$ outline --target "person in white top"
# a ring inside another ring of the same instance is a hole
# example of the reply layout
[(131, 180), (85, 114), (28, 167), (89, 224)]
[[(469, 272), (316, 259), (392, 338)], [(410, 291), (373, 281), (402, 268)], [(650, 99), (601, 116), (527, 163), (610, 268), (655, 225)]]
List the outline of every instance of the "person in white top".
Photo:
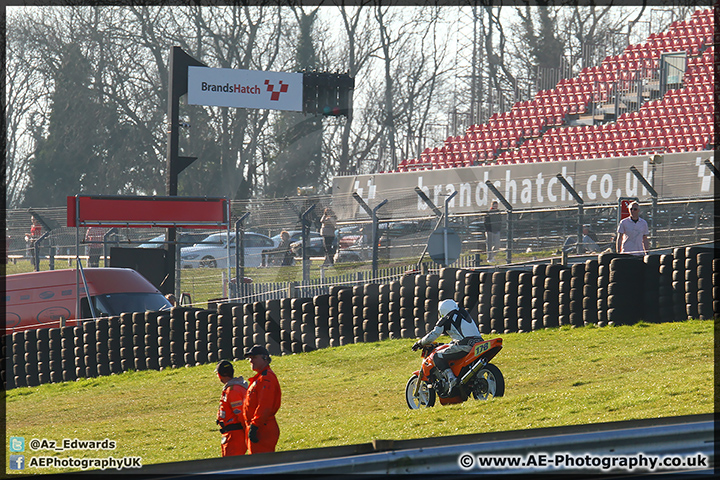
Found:
[(641, 256), (647, 254), (649, 247), (649, 233), (647, 221), (639, 217), (639, 204), (634, 201), (629, 206), (630, 216), (625, 218), (619, 223), (617, 231), (616, 248), (617, 253), (626, 253)]
[(449, 361), (463, 358), (472, 348), (475, 343), (483, 341), (477, 324), (465, 309), (461, 309), (454, 300), (446, 299), (439, 304), (439, 319), (434, 329), (413, 345), (414, 350), (431, 343), (444, 333), (452, 339), (449, 347), (443, 351), (435, 353), (435, 365), (442, 373), (445, 378), (446, 394), (458, 383), (456, 378), (449, 365)]

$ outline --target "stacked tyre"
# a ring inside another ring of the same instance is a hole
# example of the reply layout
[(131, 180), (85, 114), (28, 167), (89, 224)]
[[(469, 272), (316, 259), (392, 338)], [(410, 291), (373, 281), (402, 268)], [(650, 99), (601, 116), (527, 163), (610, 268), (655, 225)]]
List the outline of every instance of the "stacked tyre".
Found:
[(415, 275), (414, 278), (415, 279), (413, 301), (413, 318), (414, 328), (413, 337), (418, 338), (424, 336), (426, 332), (425, 317), (425, 306), (427, 287), (427, 275)]
[(583, 295), (586, 267), (585, 262), (571, 265), (570, 272), (569, 308), (569, 323), (574, 327), (579, 327), (583, 325)]
[(643, 318), (644, 296), (644, 283), (645, 263), (639, 258), (630, 258), (626, 257), (611, 259), (610, 266), (607, 303), (608, 307), (607, 314), (608, 322), (617, 325), (628, 325), (636, 323)]
[(478, 313), (480, 273), (479, 272), (467, 271), (465, 275), (464, 287), (462, 303), (459, 304), (468, 311), (472, 318), (478, 318)]
[(505, 296), (505, 280), (506, 276), (505, 272), (493, 272), (491, 279), (490, 315), (490, 333), (502, 333), (504, 330), (504, 322), (503, 311)]
[(379, 285), (378, 328), (378, 339), (382, 341), (390, 338), (389, 321), (389, 309), (390, 287), (386, 284)]
[[(315, 306), (312, 299), (308, 299), (301, 306), (302, 316), (301, 314), (302, 321), (300, 328), (301, 335), (300, 336), (301, 346), (302, 352), (309, 352), (315, 350), (316, 338), (315, 334), (316, 330), (316, 325)], [(264, 344), (265, 333), (263, 328), (263, 340), (261, 344)], [(264, 320), (265, 316), (263, 311), (263, 326), (264, 328)]]
[(110, 374), (110, 350), (108, 346), (110, 339), (110, 327), (108, 318), (99, 318), (95, 321), (96, 326), (95, 336), (97, 334), (95, 346), (95, 365), (97, 365), (97, 375), (100, 377), (104, 377)]
[[(315, 316), (315, 347), (318, 349), (328, 348), (330, 344), (329, 329), (329, 313), (330, 295), (317, 295), (313, 300)], [(270, 346), (272, 339), (271, 335), (268, 339), (268, 334), (266, 331), (266, 344)], [(270, 318), (269, 316), (265, 328), (271, 327)], [(276, 302), (278, 300), (272, 300), (267, 303)], [(268, 312), (271, 310), (268, 307)]]
[(63, 375), (61, 355), (62, 355), (62, 340), (60, 328), (52, 328), (48, 330), (49, 342), (48, 344), (49, 348), (49, 381), (52, 383), (59, 383), (63, 381)]
[[(143, 344), (144, 345), (145, 363), (147, 369), (155, 370), (159, 370), (159, 356), (158, 333), (158, 324), (159, 312), (147, 312), (145, 315), (145, 332)], [(83, 376), (79, 374), (80, 368), (80, 363), (82, 360), (82, 369), (84, 372), (84, 357), (77, 355), (78, 337), (80, 327), (76, 327), (75, 333), (76, 343), (76, 361), (78, 376)]]
[(598, 258), (599, 263), (598, 268), (597, 293), (597, 307), (598, 325), (603, 326), (607, 325), (609, 321), (608, 316), (608, 289), (610, 281), (610, 264), (612, 260), (622, 257), (627, 255), (611, 253), (610, 252), (600, 254)]
[(522, 272), (518, 275), (517, 306), (517, 315), (518, 331), (523, 333), (532, 331), (532, 280), (533, 276), (531, 272)]
[(597, 302), (598, 284), (599, 262), (596, 258), (585, 261), (585, 268), (583, 288), (582, 311), (583, 325), (598, 324), (598, 307)]
[(478, 321), (481, 333), (485, 334), (490, 332), (491, 328), (491, 322), (490, 309), (492, 293), (492, 272), (481, 272), (479, 279), (478, 300)]
[(38, 343), (37, 330), (28, 330), (24, 332), (24, 351), (25, 373), (25, 385), (29, 387), (39, 386), (38, 377)]
[(414, 316), (413, 314), (415, 306), (414, 302), (415, 280), (415, 275), (404, 275), (400, 281), (401, 286), (400, 291), (400, 324), (401, 328), (400, 333), (400, 338), (413, 338), (415, 330)]
[(65, 326), (60, 328), (61, 336), (61, 346), (62, 380), (65, 381), (72, 381), (77, 380), (75, 366), (75, 346), (74, 327), (69, 326)]
[(697, 256), (700, 251), (698, 247), (686, 247), (685, 260), (685, 289), (686, 319), (695, 319), (699, 318), (698, 303), (698, 269)]
[(673, 250), (673, 274), (672, 288), (673, 294), (674, 320), (683, 320), (687, 318), (685, 289), (686, 283), (685, 273), (686, 257), (686, 249), (679, 247)]
[(440, 277), (436, 274), (427, 274), (425, 282), (426, 288), (424, 297), (425, 297), (423, 318), (426, 332), (432, 330), (437, 322), (437, 312), (440, 292), (439, 287)]
[(503, 301), (503, 333), (514, 333), (518, 331), (518, 291), (520, 271), (516, 270), (508, 270), (505, 274), (505, 287)]
[(674, 320), (674, 298), (672, 286), (673, 278), (673, 254), (663, 254), (659, 256), (658, 279), (658, 296), (657, 300), (659, 312), (659, 320), (662, 322), (669, 322)]
[(532, 290), (531, 291), (532, 297), (531, 306), (532, 330), (539, 330), (544, 328), (543, 316), (544, 314), (544, 290), (546, 275), (546, 265), (542, 264), (533, 266)]
[(713, 269), (714, 253), (710, 252), (702, 252), (697, 254), (697, 273), (698, 281), (697, 286), (698, 318), (704, 320), (712, 319), (714, 317), (713, 310)]
[(26, 363), (25, 356), (25, 332), (14, 332), (11, 337), (12, 339), (12, 357), (13, 361), (12, 368), (13, 382), (16, 387), (22, 387), (27, 386), (26, 377), (26, 371), (25, 367)]
[(642, 317), (647, 322), (656, 323), (660, 321), (660, 304), (659, 300), (660, 282), (660, 255), (652, 254), (654, 255), (645, 255), (643, 259), (645, 266), (643, 289), (643, 310)]
[(399, 281), (390, 281), (389, 296), (389, 332), (390, 338), (396, 339), (401, 337), (400, 310), (400, 291), (401, 285)]
[(545, 328), (555, 328), (559, 326), (560, 306), (560, 273), (564, 267), (556, 264), (552, 264), (547, 266), (545, 274), (544, 287), (542, 296), (543, 302), (543, 324)]
[(720, 259), (715, 256), (712, 261), (712, 290), (713, 312), (714, 318), (720, 318)]

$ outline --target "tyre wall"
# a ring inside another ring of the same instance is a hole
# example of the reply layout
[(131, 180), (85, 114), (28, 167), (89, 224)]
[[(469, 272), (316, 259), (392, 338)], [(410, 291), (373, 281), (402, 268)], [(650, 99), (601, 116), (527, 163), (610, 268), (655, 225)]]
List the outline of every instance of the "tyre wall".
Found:
[(570, 267), (554, 264), (536, 265), (531, 268), (473, 271), (445, 267), (437, 273), (409, 275), (388, 284), (368, 284), (351, 287), (332, 286), (328, 294), (307, 298), (291, 298), (242, 304), (222, 303), (212, 310), (177, 307), (168, 312), (133, 313), (86, 322), (81, 326), (31, 330), (3, 335), (1, 375), (7, 389), (90, 378), (133, 370), (155, 370), (214, 363), (221, 359), (243, 359), (243, 352), (255, 344), (262, 344), (274, 355), (300, 353), (330, 347), (395, 338), (418, 338), (432, 330), (437, 321), (437, 304), (444, 299), (454, 299), (475, 317), (483, 334), (522, 332), (561, 326), (574, 326), (678, 321), (690, 318), (711, 319), (720, 316), (720, 261), (713, 250), (695, 247), (677, 248), (670, 254), (636, 257), (607, 253)]

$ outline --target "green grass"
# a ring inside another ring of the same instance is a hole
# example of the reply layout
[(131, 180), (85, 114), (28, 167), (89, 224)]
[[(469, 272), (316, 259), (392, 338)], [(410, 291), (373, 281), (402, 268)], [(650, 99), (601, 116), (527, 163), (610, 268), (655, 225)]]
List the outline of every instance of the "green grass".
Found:
[[(695, 320), (686, 322), (598, 328), (559, 328), (528, 333), (502, 335), (505, 347), (493, 361), (503, 372), (506, 383), (506, 396), (485, 402), (471, 400), (463, 404), (412, 411), (405, 405), (404, 390), (407, 379), (420, 365), (420, 356), (410, 350), (412, 339), (388, 340), (370, 344), (357, 344), (274, 358), (272, 365), (281, 382), (283, 401), (278, 416), (281, 432), (278, 451), (370, 442), (374, 439), (406, 439), (661, 417), (713, 412), (713, 322)], [(141, 456), (146, 464), (219, 457), (219, 435), (214, 422), (221, 386), (213, 372), (214, 364), (194, 367), (137, 372), (7, 391), (7, 436), (44, 439), (116, 440), (117, 450), (110, 452), (36, 452), (65, 457)], [(252, 373), (247, 362), (235, 362), (236, 373), (249, 377)]]

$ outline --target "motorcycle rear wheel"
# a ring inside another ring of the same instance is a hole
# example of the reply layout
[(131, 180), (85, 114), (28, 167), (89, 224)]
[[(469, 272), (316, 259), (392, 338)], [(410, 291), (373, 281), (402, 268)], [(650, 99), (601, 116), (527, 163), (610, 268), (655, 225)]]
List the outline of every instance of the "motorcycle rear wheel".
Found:
[(485, 367), (478, 372), (473, 382), (472, 396), (477, 400), (488, 400), (495, 397), (503, 397), (505, 388), (504, 378), (499, 368), (489, 362)]
[(417, 381), (419, 381), (417, 375), (411, 376), (406, 385), (406, 400), (407, 404), (410, 409), (417, 409), (434, 406), (436, 399), (436, 391), (428, 386), (427, 382), (422, 382), (417, 397), (413, 395)]

